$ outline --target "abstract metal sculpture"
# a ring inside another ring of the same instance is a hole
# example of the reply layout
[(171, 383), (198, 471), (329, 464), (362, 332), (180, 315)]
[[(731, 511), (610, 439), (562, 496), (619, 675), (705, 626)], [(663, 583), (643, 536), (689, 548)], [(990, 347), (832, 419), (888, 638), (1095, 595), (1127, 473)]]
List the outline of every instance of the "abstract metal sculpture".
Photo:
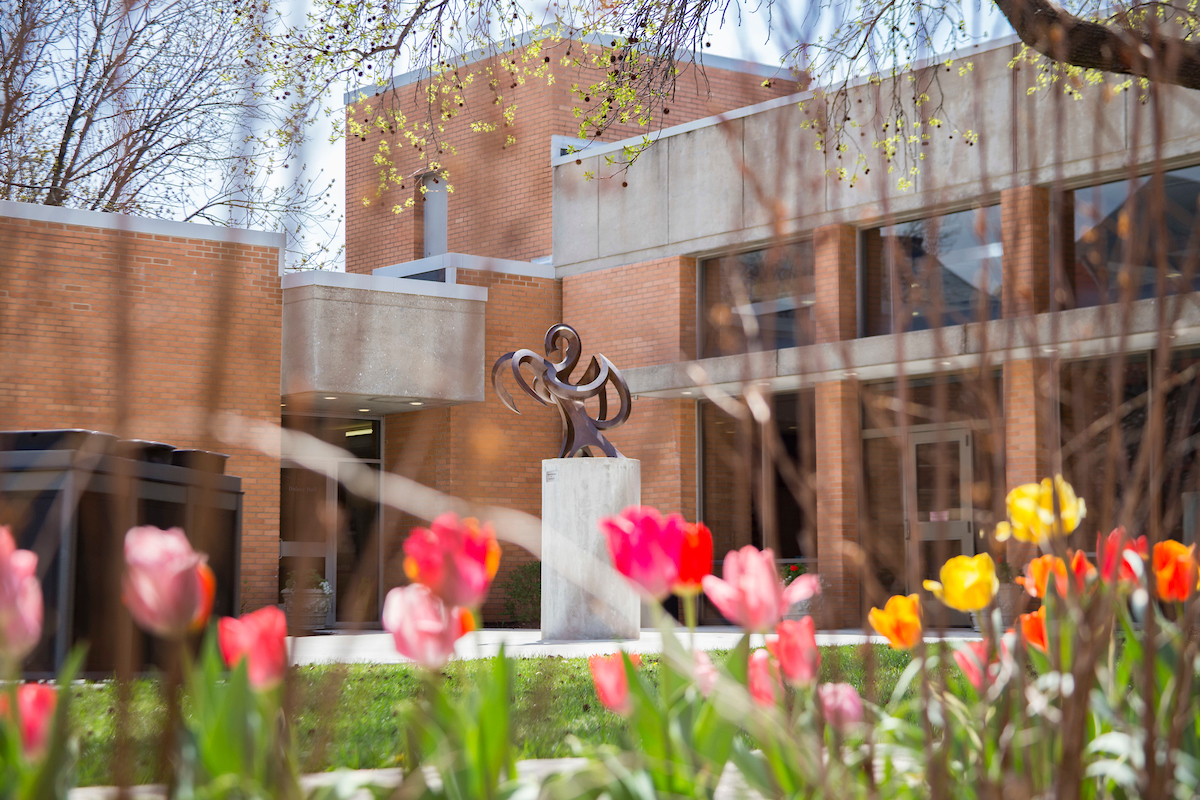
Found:
[[(544, 344), (545, 358), (528, 349), (503, 354), (492, 367), (492, 384), (502, 403), (513, 412), (520, 413), (502, 382), (502, 371), (510, 364), (513, 378), (525, 392), (544, 405), (556, 405), (562, 419), (564, 435), (558, 458), (569, 458), (579, 453), (591, 457), (597, 449), (606, 456), (616, 458), (623, 457), (601, 432), (618, 427), (628, 419), (631, 408), (631, 400), (627, 384), (617, 368), (602, 354), (593, 356), (578, 385), (569, 383), (569, 377), (581, 357), (581, 342), (578, 333), (568, 325), (559, 323), (547, 330)], [(606, 385), (611, 382), (621, 403), (615, 415), (609, 418)], [(596, 418), (589, 416), (584, 403), (593, 396), (599, 399), (599, 412)], [(527, 363), (539, 371), (529, 383), (521, 370)], [(560, 361), (552, 361), (564, 344), (566, 356)]]

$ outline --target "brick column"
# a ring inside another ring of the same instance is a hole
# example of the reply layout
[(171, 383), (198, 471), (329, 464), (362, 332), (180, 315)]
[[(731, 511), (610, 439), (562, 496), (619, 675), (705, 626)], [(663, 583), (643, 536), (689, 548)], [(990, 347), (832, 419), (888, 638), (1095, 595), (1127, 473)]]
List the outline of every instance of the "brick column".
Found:
[(857, 474), (861, 458), (860, 403), (856, 384), (850, 381), (834, 381), (818, 384), (815, 391), (815, 406), (817, 497), (817, 548), (818, 570), (826, 584), (824, 616), (819, 622), (822, 627), (858, 627), (861, 623), (859, 578), (854, 556), (858, 543), (859, 496)]
[[(818, 569), (827, 585), (824, 618), (819, 621), (823, 627), (858, 627), (861, 623), (859, 578), (853, 552), (858, 548), (858, 467), (861, 461), (860, 402), (856, 384), (851, 381), (834, 381), (817, 385), (815, 393), (815, 414), (817, 497), (817, 547)], [(857, 334), (857, 296), (856, 228), (849, 225), (831, 225), (817, 229), (814, 236), (815, 338), (819, 344), (854, 339)]]
[[(1036, 186), (1023, 186), (1002, 191), (1003, 291), (1002, 308), (1004, 319), (1015, 319), (1048, 311), (1050, 306), (1050, 224), (1051, 206), (1049, 189)], [(1046, 409), (1045, 394), (1053, 377), (1047, 373), (1047, 363), (1039, 358), (1005, 362), (1003, 370), (1003, 399), (1005, 418), (1006, 483), (1008, 488), (1039, 480), (1048, 474), (1049, 456), (1048, 426), (1040, 413)], [(1036, 553), (1036, 547), (1010, 541), (1006, 556), (1016, 569)]]
[(1050, 287), (1050, 189), (1037, 186), (1022, 186), (1002, 191), (1001, 196), (1002, 241), (1003, 247), (1002, 265), (1003, 277), (1002, 310), (1003, 318), (1015, 318), (1049, 311)]
[(857, 308), (856, 285), (857, 277), (856, 244), (857, 232), (853, 226), (837, 224), (818, 228), (814, 234), (814, 251), (815, 303), (814, 308), (815, 342), (822, 343), (854, 339), (857, 335)]

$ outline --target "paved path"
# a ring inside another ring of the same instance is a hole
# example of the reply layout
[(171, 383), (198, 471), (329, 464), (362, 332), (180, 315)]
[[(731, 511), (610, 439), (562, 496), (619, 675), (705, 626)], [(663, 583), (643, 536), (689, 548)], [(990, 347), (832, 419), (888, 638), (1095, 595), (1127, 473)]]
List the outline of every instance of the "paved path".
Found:
[[(624, 641), (543, 641), (538, 630), (486, 629), (471, 633), (459, 640), (455, 650), (458, 658), (480, 658), (494, 656), (503, 644), (506, 654), (515, 657), (553, 656), (578, 657), (617, 652), (622, 649), (632, 653), (656, 653), (662, 650), (662, 636), (656, 629), (643, 629), (640, 639)], [(395, 650), (390, 634), (354, 632), (319, 636), (295, 637), (291, 639), (292, 661), (296, 664), (343, 663), (368, 663), (391, 664), (407, 662)], [(696, 646), (706, 650), (729, 649), (735, 646), (741, 635), (740, 630), (732, 627), (700, 627), (696, 633)], [(867, 638), (859, 631), (834, 631), (817, 634), (817, 642), (821, 645), (861, 644)], [(980, 635), (967, 629), (946, 631), (946, 639), (975, 639)], [(752, 645), (760, 646), (764, 640), (760, 634), (752, 638)], [(687, 645), (687, 633), (685, 629), (679, 634)], [(871, 641), (886, 642), (882, 637), (872, 636)], [(926, 636), (928, 641), (938, 637)]]

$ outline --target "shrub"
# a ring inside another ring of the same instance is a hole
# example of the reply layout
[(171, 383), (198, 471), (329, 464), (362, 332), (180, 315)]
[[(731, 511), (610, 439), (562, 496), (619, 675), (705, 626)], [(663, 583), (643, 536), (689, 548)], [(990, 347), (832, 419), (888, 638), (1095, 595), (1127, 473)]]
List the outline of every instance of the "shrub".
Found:
[(530, 628), (540, 628), (541, 582), (541, 562), (532, 562), (519, 565), (510, 572), (504, 584), (505, 597), (504, 608), (515, 627)]

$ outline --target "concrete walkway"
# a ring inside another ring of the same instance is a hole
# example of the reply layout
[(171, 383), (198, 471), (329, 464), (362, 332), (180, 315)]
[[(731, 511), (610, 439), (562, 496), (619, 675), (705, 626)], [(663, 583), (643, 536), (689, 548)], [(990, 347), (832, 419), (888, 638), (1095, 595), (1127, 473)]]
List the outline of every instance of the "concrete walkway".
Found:
[[(632, 653), (657, 653), (662, 651), (662, 636), (656, 629), (643, 629), (640, 639), (624, 641), (543, 641), (539, 630), (485, 629), (467, 635), (457, 642), (456, 655), (460, 658), (483, 658), (495, 655), (503, 644), (506, 654), (513, 657), (536, 657), (541, 656), (584, 657), (597, 654), (608, 654), (623, 650)], [(290, 639), (292, 662), (299, 665), (329, 663), (358, 663), (399, 664), (408, 661), (396, 652), (391, 635), (384, 633), (351, 632), (319, 636), (294, 637)], [(729, 649), (735, 646), (742, 634), (739, 629), (731, 627), (701, 627), (696, 630), (695, 646), (706, 650)], [(847, 630), (818, 633), (818, 645), (859, 645), (868, 639), (860, 631)], [(954, 629), (946, 632), (945, 639), (978, 639), (980, 634), (968, 629)], [(762, 646), (764, 637), (755, 634), (751, 641), (752, 646)], [(688, 645), (686, 629), (678, 632), (684, 644)], [(871, 636), (870, 641), (884, 643), (883, 637)], [(939, 637), (926, 635), (926, 641), (936, 641)]]

